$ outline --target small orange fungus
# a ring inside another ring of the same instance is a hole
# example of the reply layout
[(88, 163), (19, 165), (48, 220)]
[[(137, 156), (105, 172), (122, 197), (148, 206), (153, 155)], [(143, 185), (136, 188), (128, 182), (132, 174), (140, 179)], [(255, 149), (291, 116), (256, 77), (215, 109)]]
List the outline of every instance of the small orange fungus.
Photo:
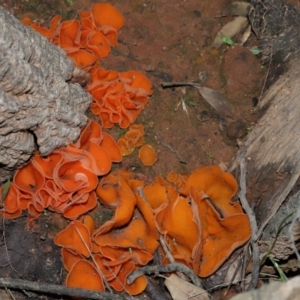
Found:
[(73, 266), (68, 275), (66, 281), (66, 285), (70, 287), (86, 289), (103, 292), (105, 289), (101, 276), (98, 272), (94, 265), (86, 260), (78, 260)]
[(72, 250), (67, 248), (62, 248), (61, 254), (64, 267), (68, 272), (70, 271), (75, 263), (80, 260), (83, 259), (83, 256)]
[(192, 172), (191, 176), (187, 180), (186, 184), (181, 192), (186, 196), (190, 195), (189, 194), (191, 186), (197, 191), (201, 191), (205, 193), (221, 210), (224, 216), (243, 213), (243, 211), (239, 203), (235, 202), (231, 202), (231, 198), (236, 194), (238, 187), (237, 183), (233, 175), (227, 172), (223, 172), (219, 166), (209, 166), (205, 167), (199, 168)]
[(86, 257), (90, 257), (91, 240), (90, 235), (89, 229), (84, 224), (79, 221), (75, 220), (75, 221), (71, 222), (68, 227), (59, 233), (58, 233), (54, 239), (54, 243), (59, 246), (63, 247), (68, 248), (75, 251), (79, 254), (81, 254), (85, 256)]
[(157, 160), (157, 155), (153, 147), (147, 144), (143, 146), (142, 146), (139, 151), (139, 158), (145, 166), (152, 166)]
[(134, 150), (135, 148), (140, 147), (145, 144), (144, 139), (144, 126), (140, 124), (132, 124), (129, 128), (125, 135), (120, 138), (117, 142), (121, 150), (122, 155), (125, 156), (131, 154)]

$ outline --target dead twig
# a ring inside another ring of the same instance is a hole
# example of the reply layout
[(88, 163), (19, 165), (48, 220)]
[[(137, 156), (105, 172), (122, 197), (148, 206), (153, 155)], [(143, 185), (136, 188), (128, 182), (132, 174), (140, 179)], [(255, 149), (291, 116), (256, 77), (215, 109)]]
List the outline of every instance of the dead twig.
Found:
[(195, 87), (193, 86), (197, 85), (197, 82), (162, 82), (161, 85), (164, 88), (166, 88), (180, 86), (190, 86)]
[(76, 288), (72, 288), (59, 285), (45, 283), (29, 281), (25, 280), (9, 278), (0, 278), (0, 286), (13, 289), (28, 290), (37, 292), (42, 293), (53, 294), (62, 296), (77, 297), (85, 299), (109, 300), (128, 300), (129, 298), (122, 296), (110, 293), (102, 292), (98, 292), (82, 289)]
[(164, 142), (158, 132), (156, 128), (155, 129), (156, 134), (160, 141), (162, 145), (168, 148), (171, 152), (175, 153), (181, 163), (183, 163), (187, 164), (187, 163), (179, 154), (176, 150), (169, 145), (165, 143)]
[(259, 101), (262, 97), (265, 89), (266, 84), (269, 74), (271, 66), (272, 58), (272, 51), (271, 49), (270, 62), (269, 60), (269, 65), (266, 76), (265, 77), (265, 78), (261, 92), (259, 99)]
[(297, 220), (299, 219), (300, 221), (300, 206), (299, 204), (296, 213), (296, 214), (293, 219), (291, 223), (288, 231), (290, 236), (291, 242), (292, 247), (295, 253), (298, 260), (299, 262), (300, 260), (300, 255), (298, 250), (296, 246), (295, 240), (293, 232), (293, 229)]
[(243, 265), (243, 262), (244, 258), (243, 253), (241, 256), (241, 254), (243, 250), (242, 250), (239, 255), (240, 257), (238, 264), (238, 265), (234, 271), (234, 273), (228, 284), (224, 294), (223, 297), (225, 298), (227, 295), (232, 285), (232, 284), (236, 283), (235, 281), (236, 275), (237, 277), (238, 272)]
[(202, 98), (221, 115), (224, 115), (228, 117), (233, 118), (233, 114), (234, 112), (232, 107), (222, 94), (215, 90), (206, 87), (201, 85), (202, 84), (191, 82), (162, 82), (161, 85), (164, 88), (180, 86), (191, 86), (197, 89)]
[(101, 270), (98, 265), (91, 251), (90, 250), (78, 228), (75, 225), (75, 228), (82, 241), (89, 253), (91, 257), (93, 262), (94, 262), (95, 267), (100, 277), (103, 281), (106, 288), (112, 293), (112, 288), (111, 290), (110, 286), (107, 281), (106, 278)]
[(253, 267), (252, 272), (252, 276), (251, 281), (248, 287), (248, 290), (255, 288), (259, 277), (260, 261), (259, 257), (260, 253), (259, 248), (257, 243), (258, 235), (258, 228), (255, 215), (248, 202), (246, 196), (246, 168), (245, 155), (246, 149), (242, 148), (239, 152), (240, 172), (240, 187), (239, 198), (241, 202), (243, 208), (248, 215), (251, 229), (251, 235), (252, 255)]
[(175, 261), (175, 260), (172, 255), (167, 246), (165, 243), (163, 236), (160, 233), (159, 236), (160, 243), (163, 249), (168, 260), (172, 263), (176, 262)]
[(130, 284), (137, 278), (145, 274), (157, 274), (161, 273), (178, 272), (184, 273), (187, 277), (188, 276), (193, 283), (195, 285), (202, 288), (202, 286), (200, 278), (188, 267), (182, 264), (175, 262), (167, 265), (145, 266), (130, 274), (127, 279), (127, 283)]

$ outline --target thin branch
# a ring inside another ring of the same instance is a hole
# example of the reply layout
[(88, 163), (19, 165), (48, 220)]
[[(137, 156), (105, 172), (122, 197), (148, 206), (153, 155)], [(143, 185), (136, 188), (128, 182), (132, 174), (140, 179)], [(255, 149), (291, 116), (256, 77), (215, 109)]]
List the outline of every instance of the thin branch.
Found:
[(0, 286), (13, 289), (28, 290), (37, 292), (45, 294), (53, 294), (61, 296), (78, 297), (85, 299), (110, 300), (128, 300), (129, 298), (114, 294), (110, 293), (102, 292), (97, 292), (89, 290), (82, 289), (76, 288), (72, 288), (59, 285), (30, 281), (18, 279), (8, 278), (0, 278)]
[(189, 82), (162, 82), (161, 85), (163, 88), (167, 88), (179, 86), (191, 86), (195, 87), (195, 85), (199, 85), (197, 83)]
[(272, 50), (271, 50), (269, 66), (267, 72), (263, 85), (260, 96), (259, 101), (262, 97), (265, 89), (266, 84), (269, 74), (271, 66), (272, 58), (272, 52), (273, 54)]
[(260, 253), (259, 248), (257, 243), (258, 233), (258, 228), (255, 215), (248, 202), (246, 196), (246, 166), (245, 155), (246, 149), (242, 148), (239, 152), (240, 172), (240, 187), (239, 198), (241, 202), (243, 208), (248, 215), (251, 229), (251, 233), (252, 257), (253, 263), (252, 276), (251, 281), (248, 287), (248, 290), (255, 288), (259, 277), (260, 263), (259, 257)]
[(99, 275), (102, 279), (104, 283), (106, 288), (112, 293), (112, 289), (110, 287), (109, 283), (108, 283), (106, 278), (101, 270), (98, 265), (91, 251), (90, 250), (78, 228), (75, 225), (75, 228), (82, 241), (83, 242), (91, 257), (93, 262), (94, 262), (96, 269)]
[(193, 283), (195, 285), (202, 288), (202, 286), (200, 278), (188, 267), (182, 264), (175, 262), (167, 265), (145, 266), (130, 274), (127, 279), (127, 283), (130, 284), (137, 278), (145, 274), (157, 274), (161, 273), (178, 272), (184, 273), (187, 277), (188, 276)]
[(175, 153), (181, 163), (183, 163), (187, 164), (187, 163), (179, 154), (176, 150), (169, 145), (165, 143), (164, 142), (161, 137), (156, 128), (155, 127), (155, 131), (157, 136), (160, 140), (161, 144), (169, 149), (171, 152)]
[(159, 236), (160, 243), (164, 251), (167, 258), (171, 263), (175, 263), (175, 260), (168, 248), (166, 244), (165, 243), (163, 236), (160, 233)]

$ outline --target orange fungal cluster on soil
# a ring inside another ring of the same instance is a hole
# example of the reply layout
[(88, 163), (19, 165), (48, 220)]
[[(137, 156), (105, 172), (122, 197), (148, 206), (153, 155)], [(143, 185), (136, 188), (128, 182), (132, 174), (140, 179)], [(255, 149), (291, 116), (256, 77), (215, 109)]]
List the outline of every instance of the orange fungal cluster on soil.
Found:
[(69, 219), (75, 219), (95, 207), (97, 203), (95, 191), (98, 181), (98, 177), (106, 174), (110, 171), (112, 162), (119, 162), (123, 159), (120, 150), (113, 138), (109, 135), (103, 132), (101, 127), (98, 123), (91, 121), (82, 132), (80, 137), (76, 144), (71, 144), (64, 148), (56, 150), (45, 158), (37, 154), (33, 158), (30, 163), (16, 171), (8, 193), (3, 204), (5, 209), (1, 212), (5, 218), (15, 218), (21, 215), (22, 210), (28, 209), (30, 220), (37, 218), (46, 208), (52, 211), (63, 214), (63, 216)]
[(145, 145), (144, 136), (144, 126), (140, 124), (132, 124), (126, 134), (120, 138), (119, 139), (117, 143), (121, 150), (122, 155), (125, 156), (129, 155), (133, 152), (135, 148), (141, 147), (139, 151), (139, 158), (145, 166), (150, 166), (154, 164), (157, 160), (157, 155), (155, 150), (150, 145), (146, 144)]
[[(124, 290), (134, 295), (143, 291), (146, 286), (146, 281), (144, 276), (139, 277), (131, 286), (126, 283), (126, 279), (131, 272), (141, 266), (148, 264), (152, 260), (154, 252), (159, 248), (158, 233), (162, 234), (167, 245), (176, 261), (183, 263), (193, 269), (195, 273), (202, 277), (206, 277), (214, 273), (236, 248), (244, 244), (250, 238), (250, 227), (248, 217), (243, 212), (239, 203), (231, 202), (231, 197), (236, 193), (237, 187), (236, 181), (232, 175), (222, 171), (218, 166), (210, 166), (197, 169), (186, 179), (181, 189), (176, 188), (173, 184), (159, 177), (149, 186), (145, 186), (143, 181), (137, 180), (133, 173), (120, 170), (108, 174), (101, 179), (96, 189), (96, 193), (101, 203), (115, 210), (113, 218), (96, 228), (93, 221), (74, 221), (63, 231), (56, 236), (55, 243), (63, 248), (63, 259), (65, 267), (69, 272), (67, 279), (67, 285), (88, 288), (82, 281), (79, 271), (83, 273), (89, 273), (92, 268), (96, 274), (103, 274), (109, 285), (118, 291)], [(105, 290), (102, 282), (94, 289)], [(169, 263), (165, 256), (163, 263)], [(143, 193), (138, 190), (142, 189)]]
[(107, 56), (110, 52), (110, 46), (117, 46), (117, 31), (124, 25), (124, 18), (114, 7), (107, 3), (99, 3), (92, 6), (91, 12), (83, 11), (79, 12), (80, 20), (70, 20), (61, 22), (61, 16), (56, 16), (52, 18), (49, 29), (40, 26), (38, 22), (32, 23), (31, 19), (27, 18), (23, 19), (23, 23), (30, 26), (43, 35), (51, 42), (61, 47), (66, 53), (75, 63), (77, 67), (83, 68), (91, 74), (92, 81), (88, 86), (87, 90), (92, 96), (93, 101), (90, 107), (92, 113), (100, 117), (103, 128), (111, 128), (114, 124), (118, 124), (122, 128), (126, 128), (135, 121), (137, 116), (148, 102), (148, 98), (152, 93), (151, 84), (145, 76), (137, 71), (118, 72), (113, 70), (105, 70), (99, 67), (99, 60)]
[[(77, 142), (56, 150), (45, 158), (35, 154), (31, 162), (16, 172), (3, 203), (2, 215), (7, 218), (15, 218), (21, 215), (23, 210), (28, 209), (30, 221), (36, 218), (46, 209), (59, 213), (72, 221), (67, 228), (56, 235), (54, 243), (62, 248), (62, 258), (64, 266), (68, 273), (65, 285), (99, 291), (103, 291), (109, 286), (118, 291), (125, 291), (132, 295), (140, 294), (148, 284), (145, 275), (138, 277), (130, 286), (126, 281), (128, 276), (135, 270), (149, 263), (157, 249), (162, 253), (158, 240), (161, 233), (175, 260), (188, 266), (201, 277), (208, 277), (217, 270), (236, 248), (244, 244), (250, 237), (250, 227), (248, 218), (239, 203), (230, 201), (237, 191), (237, 183), (232, 175), (223, 171), (217, 166), (210, 166), (197, 169), (190, 175), (181, 175), (174, 172), (169, 173), (166, 180), (159, 176), (148, 187), (132, 173), (122, 170), (110, 173), (112, 162), (121, 162), (123, 156), (131, 154), (135, 148), (140, 147), (139, 156), (145, 165), (152, 165), (157, 159), (154, 149), (150, 145), (145, 145), (143, 125), (132, 124), (147, 102), (152, 93), (151, 84), (147, 78), (137, 71), (119, 72), (100, 68), (98, 60), (108, 55), (111, 47), (117, 45), (117, 31), (123, 26), (124, 18), (114, 7), (106, 3), (94, 4), (90, 12), (83, 11), (79, 14), (80, 20), (62, 21), (58, 15), (52, 19), (49, 29), (44, 28), (27, 18), (22, 21), (41, 33), (50, 41), (63, 48), (76, 65), (90, 72), (92, 80), (87, 89), (92, 96), (91, 111), (102, 119), (102, 126), (91, 120), (82, 131)], [(111, 219), (98, 226), (91, 216), (84, 214), (96, 207), (98, 201), (115, 211)], [(109, 128), (118, 123), (121, 128), (130, 127), (126, 134), (116, 142), (110, 135), (102, 131), (102, 127)], [(162, 264), (168, 263), (168, 259), (164, 256)]]
[(93, 113), (101, 118), (103, 127), (106, 128), (111, 128), (114, 124), (118, 124), (122, 128), (127, 128), (130, 124), (134, 123), (137, 117), (148, 101), (148, 96), (152, 95), (151, 84), (147, 78), (142, 74), (136, 71), (130, 71), (121, 73), (111, 70), (107, 71), (100, 68), (94, 68), (90, 70), (92, 78), (92, 82), (88, 85), (87, 90), (92, 96), (93, 101), (90, 108)]
[(61, 18), (58, 14), (52, 18), (49, 29), (42, 27), (39, 22), (34, 22), (29, 18), (25, 18), (22, 20), (23, 24), (31, 26), (35, 30), (46, 37), (50, 42), (61, 47), (71, 59), (73, 59), (77, 66), (83, 68), (91, 67), (97, 60), (107, 56), (110, 52), (110, 46), (117, 46), (117, 31), (124, 25), (124, 17), (114, 7), (107, 3), (99, 3), (92, 6), (91, 12), (85, 11), (81, 11), (79, 14), (80, 20), (69, 20), (61, 22)]

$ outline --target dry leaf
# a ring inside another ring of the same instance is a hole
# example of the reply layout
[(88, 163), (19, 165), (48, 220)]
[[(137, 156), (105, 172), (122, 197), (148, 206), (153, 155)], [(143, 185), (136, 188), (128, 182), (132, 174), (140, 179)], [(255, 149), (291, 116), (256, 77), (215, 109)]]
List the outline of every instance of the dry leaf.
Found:
[(177, 275), (173, 274), (165, 280), (165, 285), (169, 291), (173, 299), (174, 300), (209, 300), (209, 294), (204, 290), (203, 289), (196, 286), (191, 283), (184, 280), (180, 278)]
[(219, 114), (231, 117), (233, 116), (233, 109), (229, 103), (227, 101), (222, 94), (217, 91), (211, 89), (206, 87), (195, 84), (194, 87), (196, 87), (198, 90), (200, 94), (205, 100), (205, 101), (213, 107)]
[(217, 91), (211, 89), (200, 85), (200, 84), (192, 82), (162, 82), (161, 84), (163, 88), (165, 88), (177, 86), (191, 86), (197, 88), (199, 93), (204, 99), (207, 103), (211, 105), (219, 114), (227, 116), (232, 118), (233, 116), (233, 109), (232, 107), (224, 97), (224, 96)]
[(218, 32), (213, 45), (217, 49), (221, 47), (224, 43), (221, 38), (222, 36), (226, 36), (231, 38), (233, 37), (246, 27), (249, 23), (247, 18), (246, 17), (238, 16), (232, 21), (224, 25), (220, 31)]

